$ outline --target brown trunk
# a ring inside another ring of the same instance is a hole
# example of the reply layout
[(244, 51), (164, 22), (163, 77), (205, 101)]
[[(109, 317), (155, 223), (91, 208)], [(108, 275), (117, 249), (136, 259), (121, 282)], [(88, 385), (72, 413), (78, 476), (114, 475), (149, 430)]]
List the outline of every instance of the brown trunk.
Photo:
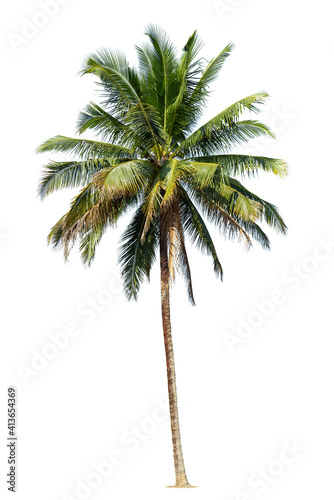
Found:
[(191, 487), (188, 482), (185, 469), (182, 451), (178, 414), (175, 369), (174, 357), (171, 330), (169, 293), (169, 275), (168, 256), (167, 233), (161, 220), (160, 239), (160, 260), (161, 282), (161, 299), (162, 315), (163, 331), (166, 357), (170, 418), (173, 448), (173, 452), (176, 483), (174, 487)]

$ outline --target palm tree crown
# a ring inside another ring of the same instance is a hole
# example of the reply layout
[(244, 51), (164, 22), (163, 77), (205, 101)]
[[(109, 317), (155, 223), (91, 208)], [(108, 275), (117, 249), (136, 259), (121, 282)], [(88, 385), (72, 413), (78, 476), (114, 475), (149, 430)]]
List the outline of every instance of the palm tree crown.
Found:
[(46, 166), (39, 188), (39, 193), (42, 198), (56, 190), (67, 187), (84, 186), (73, 200), (69, 210), (52, 228), (47, 240), (55, 247), (63, 247), (66, 259), (74, 243), (78, 238), (83, 261), (88, 265), (92, 262), (98, 244), (107, 228), (116, 224), (120, 216), (130, 208), (136, 208), (132, 220), (122, 237), (119, 253), (124, 288), (128, 298), (136, 298), (142, 280), (149, 276), (159, 242), (159, 231), (162, 226), (167, 234), (169, 278), (173, 280), (176, 268), (183, 275), (187, 283), (189, 298), (193, 302), (190, 272), (185, 244), (185, 235), (203, 251), (212, 257), (215, 272), (222, 278), (222, 269), (212, 239), (201, 215), (218, 225), (225, 235), (243, 240), (250, 247), (252, 239), (259, 241), (264, 248), (269, 248), (269, 239), (258, 224), (263, 220), (278, 231), (285, 233), (286, 227), (276, 207), (247, 190), (234, 176), (253, 176), (262, 170), (285, 176), (288, 169), (284, 161), (268, 157), (231, 154), (233, 146), (242, 144), (253, 138), (265, 135), (274, 137), (268, 127), (256, 120), (240, 120), (242, 113), (247, 109), (256, 113), (268, 95), (263, 91), (251, 95), (233, 104), (196, 129), (196, 125), (202, 116), (209, 92), (209, 86), (217, 77), (224, 62), (234, 48), (230, 44), (204, 66), (203, 59), (195, 59), (203, 45), (196, 32), (191, 35), (179, 56), (165, 32), (152, 25), (146, 30), (150, 43), (137, 48), (140, 69), (131, 68), (123, 53), (104, 49), (86, 58), (81, 74), (92, 73), (98, 77), (103, 99), (101, 105), (90, 102), (78, 117), (78, 134), (90, 129), (99, 134), (101, 141), (56, 136), (39, 145), (38, 152), (68, 152), (76, 158), (63, 162), (51, 162)]

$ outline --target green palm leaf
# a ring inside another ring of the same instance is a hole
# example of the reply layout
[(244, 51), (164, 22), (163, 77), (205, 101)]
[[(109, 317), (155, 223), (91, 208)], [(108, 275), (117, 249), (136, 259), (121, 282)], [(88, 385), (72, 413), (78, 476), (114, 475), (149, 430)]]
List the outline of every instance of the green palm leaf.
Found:
[(189, 159), (197, 162), (210, 163), (216, 163), (220, 165), (226, 174), (231, 175), (236, 175), (252, 177), (259, 173), (259, 171), (271, 172), (284, 178), (288, 172), (286, 162), (280, 159), (259, 156), (255, 156), (235, 154), (224, 154), (222, 155), (198, 156)]
[(187, 235), (189, 236), (191, 243), (195, 244), (200, 250), (206, 254), (211, 255), (213, 260), (214, 270), (218, 277), (223, 278), (223, 270), (217, 255), (215, 247), (209, 232), (200, 214), (184, 189), (180, 187), (179, 189), (180, 197), (180, 215), (182, 224)]
[(156, 107), (159, 111), (160, 119), (163, 124), (163, 128), (166, 132), (167, 126), (167, 111), (169, 107), (175, 100), (178, 94), (179, 88), (179, 81), (177, 71), (178, 63), (174, 46), (169, 39), (166, 33), (161, 31), (157, 26), (149, 25), (145, 31), (151, 41), (152, 47), (150, 54), (150, 67), (154, 77), (157, 99)]
[(136, 211), (130, 223), (123, 234), (121, 240), (121, 244), (119, 248), (119, 256), (118, 260), (121, 266), (121, 275), (123, 280), (124, 290), (128, 299), (132, 298), (137, 299), (140, 286), (142, 282), (145, 278), (149, 278), (151, 269), (156, 257), (156, 247), (159, 241), (158, 234), (158, 219), (155, 219), (149, 228), (144, 241), (142, 241), (141, 236), (145, 223), (145, 215), (141, 204)]
[(124, 146), (126, 145), (133, 149), (141, 146), (136, 144), (139, 142), (135, 132), (130, 129), (129, 127), (96, 104), (91, 101), (80, 113), (77, 121), (78, 133), (80, 134), (84, 133), (88, 129), (96, 131), (101, 136), (102, 140), (107, 142), (120, 141)]
[(151, 147), (145, 143), (147, 142), (147, 135), (159, 151), (161, 147), (159, 143), (164, 142), (163, 130), (159, 122), (157, 110), (149, 104), (142, 101), (140, 97), (140, 90), (139, 79), (136, 72), (129, 67), (125, 57), (121, 54), (112, 52), (105, 49), (89, 57), (86, 61), (83, 70), (81, 74), (92, 73), (99, 77), (107, 95), (107, 99), (105, 103), (119, 110), (117, 118), (122, 117), (133, 126), (138, 134), (145, 137), (144, 147)]
[(187, 179), (188, 184), (194, 189), (198, 191), (215, 191), (219, 196), (222, 201), (224, 199), (225, 207), (231, 215), (235, 215), (241, 217), (245, 220), (250, 220), (254, 221), (262, 215), (261, 204), (256, 200), (247, 196), (239, 190), (237, 185), (231, 185), (230, 178), (225, 173), (219, 164), (209, 164), (198, 162), (189, 162), (194, 169), (191, 174), (190, 180)]
[(263, 217), (266, 222), (269, 226), (273, 228), (279, 233), (286, 234), (287, 230), (287, 227), (278, 210), (276, 206), (262, 199), (253, 193), (248, 190), (237, 180), (229, 177), (229, 181), (231, 186), (237, 190), (249, 199), (253, 200), (258, 204), (262, 205), (263, 209), (261, 211)]
[(265, 92), (258, 92), (242, 99), (236, 102), (216, 115), (186, 138), (174, 152), (174, 157), (182, 152), (187, 156), (187, 151), (194, 151), (189, 154), (195, 154), (198, 150), (198, 154), (205, 153), (203, 149), (198, 149), (201, 147), (210, 146), (207, 150), (212, 152), (216, 149), (228, 149), (236, 143), (240, 143), (261, 135), (267, 135), (274, 137), (273, 133), (263, 124), (257, 121), (251, 120), (240, 121), (239, 119), (242, 113), (247, 109), (254, 112), (259, 112), (258, 104), (262, 104), (269, 95)]
[(155, 171), (150, 162), (142, 160), (131, 160), (126, 162), (118, 163), (115, 165), (109, 166), (98, 172), (94, 177), (92, 181), (98, 190), (107, 197), (116, 195), (119, 196), (143, 192), (145, 188), (153, 178)]
[(119, 145), (85, 139), (71, 138), (58, 135), (43, 142), (37, 149), (37, 153), (42, 153), (51, 151), (56, 152), (67, 152), (82, 157), (82, 159), (118, 158), (132, 158), (137, 156), (135, 152), (129, 148)]
[(39, 196), (43, 199), (52, 192), (65, 188), (72, 188), (85, 185), (90, 182), (93, 176), (98, 172), (107, 166), (115, 165), (124, 161), (123, 159), (116, 159), (112, 160), (102, 159), (99, 160), (92, 159), (84, 161), (51, 162), (46, 165), (39, 185), (38, 192)]

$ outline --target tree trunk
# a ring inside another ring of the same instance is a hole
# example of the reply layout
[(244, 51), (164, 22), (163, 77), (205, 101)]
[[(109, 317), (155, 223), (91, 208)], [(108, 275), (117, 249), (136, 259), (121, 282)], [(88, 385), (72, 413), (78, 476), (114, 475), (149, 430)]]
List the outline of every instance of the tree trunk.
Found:
[(178, 413), (174, 357), (171, 330), (169, 291), (169, 276), (168, 257), (167, 232), (163, 227), (164, 225), (161, 220), (160, 237), (160, 260), (161, 282), (161, 297), (162, 317), (164, 341), (166, 357), (170, 418), (172, 438), (174, 463), (176, 482), (175, 487), (191, 487), (187, 479), (182, 452)]

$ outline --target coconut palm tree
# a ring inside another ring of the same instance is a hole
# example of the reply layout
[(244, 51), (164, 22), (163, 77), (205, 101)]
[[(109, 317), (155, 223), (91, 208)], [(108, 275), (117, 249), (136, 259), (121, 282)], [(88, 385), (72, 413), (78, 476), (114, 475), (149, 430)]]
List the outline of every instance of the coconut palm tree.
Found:
[(190, 303), (195, 304), (186, 246), (186, 237), (212, 259), (214, 272), (222, 280), (223, 270), (204, 218), (215, 224), (225, 236), (244, 242), (248, 248), (254, 239), (269, 250), (269, 239), (258, 224), (263, 221), (281, 233), (286, 233), (286, 227), (276, 207), (248, 190), (235, 176), (252, 177), (260, 171), (272, 172), (284, 178), (287, 172), (286, 163), (279, 159), (230, 153), (232, 149), (260, 136), (273, 136), (269, 128), (257, 120), (241, 119), (245, 109), (257, 113), (268, 95), (262, 91), (241, 99), (198, 127), (210, 92), (210, 85), (217, 77), (233, 47), (229, 44), (210, 62), (197, 57), (203, 45), (196, 32), (192, 34), (179, 54), (162, 28), (150, 25), (146, 30), (148, 42), (137, 48), (138, 68), (131, 67), (123, 53), (104, 48), (86, 58), (81, 74), (94, 74), (102, 93), (102, 103), (90, 102), (78, 116), (78, 135), (90, 130), (99, 134), (100, 141), (77, 137), (56, 136), (39, 145), (38, 152), (58, 152), (71, 154), (69, 161), (53, 161), (46, 165), (39, 187), (41, 199), (61, 188), (83, 187), (72, 201), (69, 210), (51, 229), (47, 240), (55, 249), (63, 248), (65, 260), (77, 240), (83, 261), (88, 266), (93, 261), (98, 243), (109, 226), (114, 227), (121, 216), (133, 208), (133, 217), (121, 238), (119, 260), (125, 293), (128, 299), (136, 299), (142, 282), (148, 278), (159, 248), (160, 264), (162, 322), (166, 359), (171, 429), (176, 480), (175, 487), (191, 487), (187, 479), (181, 446), (170, 314), (170, 288), (177, 270), (185, 280)]

